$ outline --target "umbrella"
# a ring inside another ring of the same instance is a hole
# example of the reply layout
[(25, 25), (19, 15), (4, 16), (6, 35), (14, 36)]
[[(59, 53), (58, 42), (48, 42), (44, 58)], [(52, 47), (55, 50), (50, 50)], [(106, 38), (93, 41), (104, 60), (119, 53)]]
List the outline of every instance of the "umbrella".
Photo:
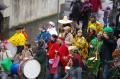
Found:
[(6, 5), (2, 3), (2, 5), (0, 2), (0, 10), (3, 10), (7, 8), (7, 6)]

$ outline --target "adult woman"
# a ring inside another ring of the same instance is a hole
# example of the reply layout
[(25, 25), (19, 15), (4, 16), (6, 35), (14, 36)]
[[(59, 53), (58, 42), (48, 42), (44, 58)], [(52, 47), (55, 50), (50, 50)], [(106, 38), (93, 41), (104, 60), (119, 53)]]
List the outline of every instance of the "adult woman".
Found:
[(44, 41), (41, 40), (40, 42), (39, 40), (37, 52), (35, 56), (36, 59), (40, 62), (41, 66), (41, 72), (37, 79), (45, 79), (46, 72), (47, 70), (46, 71), (47, 63), (47, 55), (45, 54), (47, 54), (45, 49), (43, 48), (44, 44)]
[(72, 45), (77, 47), (80, 51), (81, 55), (83, 58), (83, 59), (87, 59), (88, 55), (87, 50), (88, 52), (87, 47), (88, 49), (88, 45), (85, 38), (84, 38), (82, 34), (82, 30), (79, 30), (77, 33), (77, 34), (73, 40), (73, 44)]
[(0, 11), (0, 41), (2, 39), (2, 35), (3, 25), (3, 18), (4, 20), (2, 13)]
[(57, 31), (55, 27), (55, 23), (51, 21), (49, 21), (48, 25), (48, 29), (47, 30), (51, 35), (56, 34), (54, 35), (58, 35)]
[(66, 70), (67, 74), (66, 75), (63, 79), (81, 79), (82, 77), (81, 73), (81, 69), (78, 62), (80, 62), (75, 58), (74, 57), (70, 59), (67, 66), (66, 65)]
[(65, 44), (69, 46), (73, 45), (72, 44), (73, 36), (71, 32), (71, 28), (68, 26), (67, 26), (64, 28), (65, 32)]

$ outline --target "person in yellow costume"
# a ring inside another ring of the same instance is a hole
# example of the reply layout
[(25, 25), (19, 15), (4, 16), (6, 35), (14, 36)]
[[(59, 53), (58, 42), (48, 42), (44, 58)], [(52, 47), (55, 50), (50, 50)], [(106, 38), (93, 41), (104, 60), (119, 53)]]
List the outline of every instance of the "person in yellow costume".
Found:
[(102, 22), (95, 20), (97, 19), (93, 16), (92, 16), (89, 21), (87, 31), (91, 28), (95, 30), (97, 32), (95, 33), (103, 32), (103, 28), (104, 24), (103, 26)]
[(22, 29), (19, 27), (16, 28), (16, 33), (11, 37), (10, 38), (8, 41), (13, 44), (13, 45), (17, 47), (17, 51), (18, 53), (22, 52), (23, 49), (25, 44), (26, 44), (26, 39), (23, 33), (22, 34)]
[(82, 30), (79, 30), (77, 33), (77, 34), (73, 40), (73, 44), (72, 45), (77, 47), (80, 51), (80, 53), (83, 59), (86, 60), (88, 57), (88, 45), (86, 40), (83, 36), (82, 34)]

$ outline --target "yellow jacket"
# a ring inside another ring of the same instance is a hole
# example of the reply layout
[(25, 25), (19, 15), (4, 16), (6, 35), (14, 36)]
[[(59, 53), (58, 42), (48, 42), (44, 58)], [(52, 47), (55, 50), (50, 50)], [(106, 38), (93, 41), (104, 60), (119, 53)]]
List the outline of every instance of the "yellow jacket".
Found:
[(78, 47), (76, 48), (80, 49), (81, 52), (79, 53), (82, 55), (83, 59), (86, 59), (88, 56), (88, 45), (86, 39), (83, 37), (78, 37), (76, 36), (73, 40), (73, 44), (71, 45)]
[(7, 41), (11, 42), (14, 46), (24, 46), (26, 43), (26, 39), (23, 33), (16, 33)]

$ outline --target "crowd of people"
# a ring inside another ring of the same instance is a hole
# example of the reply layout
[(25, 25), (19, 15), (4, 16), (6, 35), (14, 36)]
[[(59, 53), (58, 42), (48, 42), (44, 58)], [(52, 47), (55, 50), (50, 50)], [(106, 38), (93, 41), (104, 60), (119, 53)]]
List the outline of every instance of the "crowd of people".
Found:
[[(57, 20), (60, 25), (58, 31), (57, 28), (58, 26), (53, 22), (51, 21), (47, 23), (47, 27), (46, 27), (39, 25), (39, 29), (38, 27), (39, 32), (36, 36), (34, 42), (30, 44), (28, 41), (29, 41), (29, 37), (24, 27), (17, 27), (16, 30), (15, 34), (13, 35), (9, 38), (5, 40), (1, 41), (0, 49), (1, 47), (0, 57), (1, 67), (0, 65), (1, 71), (1, 78), (4, 79), (8, 79), (8, 77), (11, 77), (11, 79), (29, 79), (29, 76), (31, 77), (30, 78), (36, 74), (37, 68), (36, 70), (32, 70), (32, 68), (34, 68), (34, 63), (32, 66), (30, 70), (29, 68), (29, 64), (27, 69), (32, 71), (29, 72), (25, 71), (32, 74), (26, 77), (24, 66), (28, 60), (32, 60), (33, 59), (37, 60), (40, 64), (40, 71), (36, 77), (36, 79), (83, 79), (83, 72), (91, 73), (97, 78), (95, 79), (101, 79), (101, 78), (99, 78), (99, 71), (102, 69), (102, 79), (109, 79), (110, 75), (110, 65), (108, 62), (113, 60), (113, 58), (118, 58), (120, 54), (119, 50), (120, 46), (120, 32), (115, 38), (114, 33), (114, 26), (110, 25), (108, 19), (109, 6), (105, 11), (106, 16), (105, 14), (103, 20), (105, 20), (103, 24), (99, 19), (98, 12), (99, 8), (101, 8), (101, 4), (100, 0), (85, 0), (85, 2), (80, 2), (82, 1), (78, 0), (71, 4), (72, 10), (72, 12), (68, 19), (68, 16), (64, 16), (62, 20)], [(82, 22), (82, 25), (80, 25), (80, 22)], [(90, 79), (94, 79), (92, 78), (87, 78)], [(34, 48), (31, 47), (33, 46)], [(39, 66), (38, 69), (39, 71)]]

